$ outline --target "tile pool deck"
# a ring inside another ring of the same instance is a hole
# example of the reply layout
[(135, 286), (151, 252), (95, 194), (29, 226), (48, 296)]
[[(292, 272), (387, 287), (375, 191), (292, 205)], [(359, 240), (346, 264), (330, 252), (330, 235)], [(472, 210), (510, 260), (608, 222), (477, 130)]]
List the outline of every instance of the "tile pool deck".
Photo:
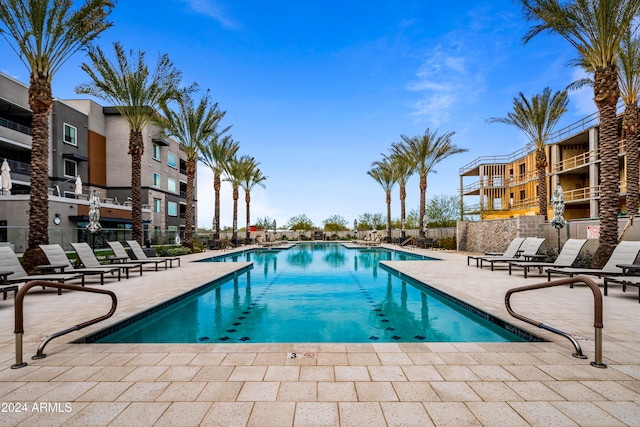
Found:
[[(564, 286), (515, 295), (511, 302), (516, 311), (577, 336), (588, 360), (573, 358), (570, 341), (510, 317), (504, 308), (504, 293), (509, 288), (546, 281), (546, 277), (532, 275), (525, 280), (520, 270), (510, 277), (504, 268), (493, 272), (466, 265), (466, 254), (440, 251), (414, 250), (444, 261), (389, 262), (397, 269), (545, 339), (539, 343), (284, 344), (73, 344), (69, 342), (227, 273), (236, 267), (230, 263), (192, 263), (187, 261), (213, 256), (217, 251), (183, 257), (181, 267), (159, 272), (149, 271), (124, 281), (107, 280), (103, 288), (116, 291), (120, 303), (113, 319), (52, 341), (46, 348), (47, 359), (31, 360), (42, 337), (108, 311), (109, 299), (102, 295), (34, 290), (25, 299), (24, 359), (30, 364), (22, 369), (9, 369), (15, 360), (14, 314), (12, 297), (0, 303), (0, 426), (24, 425), (109, 426), (125, 425), (294, 426), (469, 426), (474, 425), (543, 426), (640, 426), (640, 306), (636, 287), (623, 292), (615, 285), (604, 299), (603, 359), (608, 369), (597, 369), (588, 364), (594, 358), (593, 298), (588, 288)], [(314, 354), (308, 358), (288, 358), (290, 352)]]

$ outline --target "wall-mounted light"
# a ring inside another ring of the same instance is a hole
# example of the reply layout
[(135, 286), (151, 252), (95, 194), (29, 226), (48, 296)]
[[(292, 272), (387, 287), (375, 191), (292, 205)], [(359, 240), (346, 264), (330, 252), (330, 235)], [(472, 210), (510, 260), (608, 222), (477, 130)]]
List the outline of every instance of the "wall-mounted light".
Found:
[(60, 225), (61, 221), (61, 219), (60, 214), (56, 213), (53, 219), (53, 223), (56, 225)]

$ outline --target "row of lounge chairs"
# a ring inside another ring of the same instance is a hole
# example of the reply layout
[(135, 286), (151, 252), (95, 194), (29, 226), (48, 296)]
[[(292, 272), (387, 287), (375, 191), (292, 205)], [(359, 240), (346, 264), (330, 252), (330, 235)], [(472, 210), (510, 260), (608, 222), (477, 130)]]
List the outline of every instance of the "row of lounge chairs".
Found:
[[(136, 241), (126, 241), (136, 259), (130, 259), (123, 245), (119, 242), (108, 242), (115, 255), (108, 258), (111, 264), (101, 264), (91, 248), (87, 243), (71, 243), (83, 267), (78, 269), (72, 265), (65, 252), (60, 245), (40, 245), (49, 263), (38, 267), (44, 274), (30, 275), (25, 271), (18, 258), (10, 247), (0, 247), (0, 289), (5, 300), (9, 291), (17, 292), (18, 288), (16, 284), (34, 280), (42, 280), (59, 282), (63, 283), (68, 280), (81, 279), (81, 286), (85, 286), (85, 276), (99, 276), (101, 285), (104, 285), (104, 278), (106, 274), (116, 275), (119, 282), (123, 272), (128, 279), (130, 270), (138, 270), (141, 276), (144, 265), (153, 265), (158, 272), (158, 265), (164, 265), (165, 269), (172, 268), (175, 261), (180, 266), (180, 257), (148, 257)], [(58, 294), (62, 293), (59, 289)]]
[(640, 303), (640, 276), (631, 276), (626, 273), (640, 271), (640, 264), (634, 264), (640, 252), (640, 241), (623, 241), (618, 244), (606, 264), (599, 269), (572, 267), (587, 241), (586, 239), (568, 239), (554, 262), (544, 262), (541, 255), (536, 255), (545, 239), (533, 238), (515, 238), (503, 253), (489, 253), (478, 256), (468, 256), (467, 262), (468, 266), (473, 258), (476, 262), (476, 267), (482, 268), (485, 263), (490, 264), (492, 272), (496, 263), (503, 262), (508, 264), (508, 269), (510, 276), (514, 268), (522, 268), (526, 279), (531, 268), (537, 268), (540, 274), (546, 272), (549, 282), (552, 275), (566, 275), (570, 277), (577, 275), (592, 275), (604, 279), (604, 294), (607, 295), (609, 283), (621, 284), (624, 292), (627, 286), (634, 286), (639, 288), (638, 300)]

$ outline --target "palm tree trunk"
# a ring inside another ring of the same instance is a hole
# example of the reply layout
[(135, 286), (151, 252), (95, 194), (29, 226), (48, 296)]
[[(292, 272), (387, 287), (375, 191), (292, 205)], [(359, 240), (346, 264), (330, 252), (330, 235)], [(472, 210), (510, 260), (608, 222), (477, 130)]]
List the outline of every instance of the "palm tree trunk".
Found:
[(400, 187), (400, 192), (401, 214), (401, 236), (402, 240), (404, 240), (406, 236), (405, 224), (406, 218), (405, 204), (406, 198), (406, 188), (403, 184)]
[(619, 209), (619, 187), (618, 144), (616, 106), (619, 94), (616, 65), (612, 65), (604, 69), (600, 68), (595, 70), (594, 87), (594, 98), (600, 114), (600, 122), (599, 135), (601, 164), (600, 169), (600, 234), (599, 245), (592, 262), (592, 268), (601, 268), (609, 258), (618, 241), (618, 227), (617, 216)]
[(238, 188), (234, 186), (233, 191), (233, 199), (234, 203), (233, 210), (233, 219), (232, 238), (234, 242), (234, 244), (237, 240), (237, 219), (238, 203), (239, 195)]
[(426, 200), (427, 180), (426, 175), (420, 175), (420, 181), (419, 185), (420, 189), (420, 196), (419, 219), (419, 225), (418, 223), (419, 231), (419, 238), (425, 238), (424, 221), (426, 209)]
[(49, 244), (48, 233), (48, 179), (49, 137), (49, 115), (53, 101), (50, 81), (44, 76), (38, 76), (31, 73), (29, 91), (29, 103), (33, 113), (32, 120), (32, 147), (30, 164), (31, 174), (31, 181), (29, 204), (29, 222), (28, 245), (23, 257), (24, 268), (28, 272), (33, 272), (37, 265), (48, 264), (39, 244)]
[(129, 150), (131, 157), (131, 176), (132, 220), (132, 239), (137, 241), (139, 244), (143, 245), (142, 215), (141, 188), (141, 160), (144, 149), (142, 132), (138, 131), (130, 131)]
[(188, 159), (186, 163), (187, 183), (187, 188), (185, 214), (185, 231), (184, 235), (183, 246), (193, 249), (193, 236), (192, 227), (193, 207), (194, 179), (196, 171), (196, 163), (194, 160)]
[(213, 231), (214, 235), (214, 239), (219, 239), (220, 221), (220, 198), (221, 182), (221, 178), (219, 174), (214, 175), (214, 194), (215, 192), (214, 201), (214, 210), (215, 228)]
[(627, 171), (626, 182), (626, 209), (628, 214), (632, 217), (638, 214), (639, 183), (638, 148), (638, 144), (640, 136), (640, 109), (637, 104), (626, 105), (625, 112), (623, 118), (623, 124), (622, 128), (623, 136), (626, 140)]
[(386, 194), (387, 216), (387, 243), (391, 243), (391, 192), (387, 190)]
[(246, 242), (249, 243), (250, 241), (250, 191), (247, 190), (245, 193), (246, 211)]
[(547, 198), (547, 193), (546, 172), (547, 162), (546, 153), (543, 146), (542, 149), (536, 149), (536, 164), (538, 179), (538, 193), (539, 215), (543, 215), (545, 221), (549, 220), (548, 219)]

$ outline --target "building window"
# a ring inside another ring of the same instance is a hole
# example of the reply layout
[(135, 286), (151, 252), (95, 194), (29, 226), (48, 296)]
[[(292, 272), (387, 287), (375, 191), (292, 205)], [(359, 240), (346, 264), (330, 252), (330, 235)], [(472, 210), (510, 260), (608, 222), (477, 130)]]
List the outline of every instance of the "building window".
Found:
[(161, 213), (161, 199), (155, 199), (155, 198), (153, 199), (154, 203), (153, 208), (154, 206), (154, 212), (157, 213)]
[(525, 200), (526, 196), (526, 194), (525, 190), (521, 190), (520, 193), (520, 200)]
[(156, 187), (160, 187), (160, 181), (161, 179), (160, 174), (156, 173), (154, 173), (153, 176), (153, 186)]
[(519, 165), (519, 172), (521, 177), (523, 177), (525, 175), (526, 171), (526, 165), (524, 163)]
[(177, 192), (177, 181), (173, 179), (169, 178), (168, 178), (167, 182), (168, 186), (167, 185), (167, 190), (171, 192)]
[(167, 202), (167, 215), (170, 216), (177, 216), (177, 203), (168, 201), (170, 202)]
[(177, 158), (175, 154), (171, 152), (168, 152), (167, 157), (167, 162), (168, 166), (173, 167), (171, 168), (177, 169)]
[(64, 159), (64, 175), (67, 177), (71, 177), (75, 178), (77, 175), (77, 162), (69, 159)]
[(177, 226), (168, 226), (167, 229), (168, 232), (176, 233), (178, 230), (177, 231)]
[(64, 142), (72, 145), (77, 146), (77, 140), (76, 136), (77, 134), (77, 130), (76, 128), (65, 123), (64, 126)]
[(157, 144), (153, 144), (153, 153), (152, 153), (154, 161), (155, 160), (160, 161), (160, 146)]

